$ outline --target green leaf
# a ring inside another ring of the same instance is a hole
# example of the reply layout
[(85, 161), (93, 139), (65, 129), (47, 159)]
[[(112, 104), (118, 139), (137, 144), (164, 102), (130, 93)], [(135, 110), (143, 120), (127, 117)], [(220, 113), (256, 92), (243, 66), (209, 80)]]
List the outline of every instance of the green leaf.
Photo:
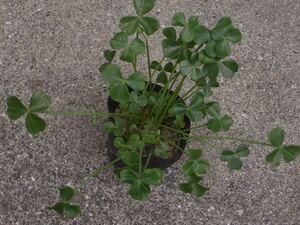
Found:
[(162, 173), (161, 169), (155, 168), (151, 169), (145, 169), (143, 173), (141, 178), (143, 183), (150, 185), (157, 185), (161, 183), (162, 179)]
[(60, 199), (61, 201), (66, 202), (70, 201), (73, 197), (75, 193), (74, 189), (72, 187), (68, 186), (65, 186), (59, 189), (60, 195)]
[(186, 23), (186, 19), (184, 13), (182, 12), (179, 12), (175, 13), (172, 19), (171, 25), (172, 24), (174, 26), (179, 26), (184, 27)]
[(214, 29), (219, 30), (221, 30), (231, 25), (232, 23), (231, 19), (228, 17), (224, 17), (220, 18), (216, 25)]
[(214, 40), (222, 40), (224, 37), (227, 31), (231, 28), (233, 28), (233, 26), (230, 18), (228, 17), (222, 17), (217, 23), (214, 29), (212, 30), (211, 35)]
[(180, 71), (183, 75), (187, 76), (191, 76), (192, 80), (196, 81), (200, 79), (202, 76), (203, 75), (198, 63), (196, 62), (194, 65), (187, 61), (188, 60), (182, 60), (180, 64)]
[(79, 205), (74, 205), (67, 203), (63, 202), (59, 202), (54, 205), (54, 206), (48, 208), (52, 210), (53, 210), (62, 215), (66, 216), (66, 218), (72, 219), (77, 217), (81, 214), (81, 210)]
[(185, 175), (186, 180), (190, 183), (197, 183), (202, 180), (203, 180), (203, 177), (202, 176), (198, 176), (194, 173), (192, 172), (190, 172), (186, 174)]
[(31, 96), (29, 108), (30, 112), (42, 112), (46, 110), (50, 107), (51, 103), (51, 101), (50, 97), (46, 95), (43, 91), (38, 91), (34, 92), (32, 96)]
[(300, 155), (300, 146), (294, 145), (287, 145), (289, 146), (284, 146), (284, 148), (282, 150), (283, 157), (286, 162), (290, 162), (296, 159), (296, 157)]
[(27, 109), (22, 103), (16, 96), (10, 96), (8, 99), (7, 104), (7, 108), (6, 113), (11, 120), (15, 120), (19, 118), (24, 115), (27, 111)]
[(228, 165), (227, 165), (230, 170), (237, 170), (241, 169), (241, 168), (243, 164), (243, 162), (239, 159), (235, 157), (232, 158), (228, 160)]
[(233, 123), (233, 122), (232, 118), (227, 115), (226, 115), (222, 117), (221, 120), (221, 127), (222, 131), (228, 131), (232, 125)]
[(235, 153), (233, 151), (226, 149), (221, 152), (221, 157), (220, 157), (222, 161), (228, 161), (233, 158), (235, 157)]
[(159, 73), (156, 79), (157, 84), (158, 83), (165, 84), (168, 82), (168, 78), (166, 73), (163, 71)]
[(172, 27), (166, 27), (168, 28), (164, 28), (162, 32), (165, 37), (171, 40), (176, 40), (177, 36), (176, 38), (176, 30)]
[(174, 69), (174, 72), (176, 72), (174, 66), (172, 62), (167, 62), (169, 63), (166, 63), (164, 67), (164, 71), (167, 72), (172, 73)]
[(210, 118), (220, 118), (220, 114), (221, 108), (219, 103), (217, 102), (212, 102), (208, 104), (207, 105), (207, 113)]
[(268, 135), (268, 139), (269, 141), (274, 147), (278, 147), (282, 146), (284, 139), (285, 134), (283, 129), (282, 129), (278, 127), (279, 128), (276, 128), (270, 131)]
[(104, 70), (105, 70), (108, 65), (110, 65), (110, 63), (106, 62), (107, 63), (102, 63), (104, 64), (100, 65), (98, 69), (101, 74)]
[(110, 44), (113, 49), (121, 49), (125, 47), (126, 47), (126, 46), (128, 42), (128, 38), (126, 34), (122, 32), (115, 34), (113, 38), (111, 40)]
[(118, 117), (115, 117), (114, 120), (114, 122), (108, 121), (110, 122), (105, 123), (104, 128), (104, 129), (106, 132), (110, 132), (114, 134), (116, 136), (120, 136), (124, 133), (125, 129), (125, 122), (122, 118)]
[(162, 142), (160, 146), (155, 148), (154, 151), (155, 156), (165, 159), (169, 158), (168, 149), (169, 148), (168, 144)]
[(122, 31), (123, 32), (128, 35), (130, 35), (136, 32), (138, 27), (139, 21), (138, 17), (134, 16), (125, 16), (127, 17), (122, 17), (120, 21), (119, 26)]
[(138, 90), (143, 90), (143, 89), (145, 85), (145, 79), (144, 75), (141, 72), (137, 72), (133, 74), (127, 79), (126, 83), (134, 90), (140, 91)]
[(150, 68), (158, 71), (162, 71), (163, 69), (162, 65), (158, 62), (156, 61), (152, 61), (150, 65)]
[(146, 14), (151, 11), (154, 7), (155, 3), (155, 0), (134, 0), (134, 7), (136, 11), (136, 13), (140, 16), (142, 16)]
[(143, 27), (145, 32), (147, 35), (151, 35), (157, 31), (160, 27), (159, 21), (152, 17), (149, 17), (145, 16), (141, 18), (140, 23), (142, 27)]
[(230, 55), (231, 51), (230, 45), (228, 41), (226, 40), (220, 40), (222, 41), (218, 41), (216, 45), (216, 55), (221, 58), (224, 58)]
[(217, 119), (212, 119), (208, 121), (207, 126), (208, 129), (214, 132), (218, 132), (222, 130), (221, 129), (222, 125), (221, 120)]
[(143, 183), (137, 183), (133, 185), (132, 185), (129, 190), (129, 193), (133, 199), (141, 201), (144, 201), (148, 199), (148, 196), (150, 192), (150, 189), (148, 185)]
[(178, 57), (181, 52), (182, 52), (183, 48), (180, 42), (176, 41), (177, 40), (166, 39), (162, 41), (163, 51), (164, 56), (169, 58), (174, 59)]
[(79, 205), (73, 205), (66, 203), (65, 206), (64, 210), (64, 214), (67, 218), (72, 219), (77, 217), (81, 214), (81, 210)]
[(269, 154), (266, 156), (266, 161), (271, 164), (272, 167), (276, 167), (280, 165), (281, 160), (282, 156), (282, 151), (281, 153), (280, 149), (276, 149), (274, 150)]
[(199, 25), (198, 17), (196, 16), (191, 16), (190, 18), (189, 16), (188, 26), (192, 29), (193, 29), (197, 26)]
[[(129, 150), (124, 148), (120, 148), (122, 149), (119, 149), (117, 153), (117, 157), (123, 158), (122, 159), (122, 160), (126, 165), (132, 167), (130, 166), (137, 165), (139, 161), (139, 153), (138, 155), (137, 151)], [(129, 145), (125, 146), (129, 148)]]
[(120, 83), (114, 83), (116, 84), (111, 84), (109, 87), (110, 95), (112, 99), (116, 101), (126, 105), (128, 104), (129, 96), (129, 92), (127, 86)]
[(232, 27), (233, 28), (229, 28), (226, 32), (224, 38), (233, 43), (237, 43), (238, 42), (242, 39), (242, 35), (240, 31), (236, 28)]
[(250, 151), (249, 147), (247, 145), (243, 144), (241, 145), (239, 145), (236, 150), (235, 152), (235, 156), (238, 157), (245, 157), (249, 155)]
[(197, 197), (200, 197), (204, 195), (208, 190), (209, 189), (204, 187), (199, 184), (195, 183), (183, 183), (179, 185), (180, 190), (184, 192), (185, 193), (189, 193), (193, 194)]
[(36, 115), (32, 113), (28, 113), (25, 120), (25, 126), (28, 132), (34, 135), (38, 134), (40, 132), (44, 131), (46, 127), (46, 122), (42, 119)]
[(207, 55), (206, 55), (205, 51), (206, 50), (202, 51), (198, 54), (198, 58), (201, 63), (205, 65), (205, 64), (209, 64), (217, 61), (213, 58), (211, 57), (210, 57)]
[(209, 165), (208, 161), (203, 159), (198, 159), (200, 160), (194, 161), (193, 170), (194, 173), (199, 176), (200, 175), (202, 174), (206, 174), (207, 173), (209, 169)]
[(188, 43), (192, 41), (194, 37), (193, 36), (193, 32), (189, 26), (187, 24), (183, 29), (180, 34), (180, 39), (183, 41), (181, 42)]
[(205, 47), (205, 52), (208, 56), (213, 58), (217, 56), (216, 51), (216, 42), (217, 41), (212, 40), (208, 41), (208, 42)]
[(238, 73), (238, 65), (236, 61), (232, 60), (226, 60), (228, 61), (223, 61), (219, 64), (222, 75), (226, 78), (231, 78), (237, 71)]
[(122, 170), (120, 174), (120, 180), (125, 183), (131, 184), (132, 185), (137, 184), (139, 181), (138, 175), (134, 170), (127, 168), (126, 168)]
[(204, 75), (215, 77), (217, 77), (219, 73), (219, 67), (217, 63), (215, 62), (211, 62), (213, 63), (205, 64), (203, 67), (203, 71)]
[(209, 29), (202, 25), (197, 25), (199, 26), (194, 27), (193, 32), (193, 39), (195, 43), (200, 45), (206, 43), (210, 38), (210, 36)]
[(111, 64), (107, 65), (102, 73), (102, 79), (106, 82), (110, 84), (120, 84), (125, 79), (122, 76), (121, 71), (118, 65), (114, 64)]
[(186, 153), (191, 160), (196, 160), (200, 158), (201, 156), (202, 158), (203, 153), (202, 149), (190, 149), (186, 150)]
[(125, 61), (128, 62), (133, 62), (138, 55), (142, 54), (145, 50), (145, 43), (141, 40), (138, 38), (136, 38), (132, 40), (129, 45), (125, 47), (121, 53), (120, 59)]
[(53, 210), (62, 215), (64, 214), (64, 210), (67, 203), (61, 202), (57, 202), (56, 204), (48, 208), (52, 210)]
[(206, 192), (206, 191), (210, 190), (208, 188), (204, 187), (203, 186), (199, 184), (193, 183), (192, 186), (192, 192), (195, 196), (199, 198), (199, 197), (203, 196)]
[(110, 51), (112, 50), (105, 50), (104, 52), (104, 56), (106, 60), (110, 63), (111, 63), (116, 53), (116, 51), (114, 50)]

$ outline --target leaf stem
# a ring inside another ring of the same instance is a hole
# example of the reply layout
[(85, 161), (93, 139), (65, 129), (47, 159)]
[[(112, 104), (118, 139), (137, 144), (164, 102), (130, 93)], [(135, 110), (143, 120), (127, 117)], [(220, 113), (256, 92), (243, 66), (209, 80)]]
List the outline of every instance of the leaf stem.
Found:
[(148, 41), (145, 35), (144, 34), (143, 32), (142, 35), (144, 37), (146, 46), (147, 59), (148, 67), (149, 80), (150, 84), (152, 81), (152, 77), (150, 65), (151, 64), (150, 61), (150, 57), (149, 46)]
[(116, 159), (96, 169), (92, 172), (80, 182), (78, 186), (75, 190), (75, 192), (77, 192), (82, 188), (88, 183), (89, 183), (92, 178), (95, 177), (106, 169), (108, 168), (118, 161), (121, 160), (121, 157), (120, 157)]
[(100, 112), (59, 112), (49, 111), (45, 111), (43, 112), (39, 112), (45, 114), (57, 116), (86, 116), (101, 117), (118, 116), (130, 116), (126, 113), (118, 113)]
[(272, 145), (268, 143), (254, 140), (250, 139), (241, 138), (228, 136), (206, 136), (202, 135), (198, 136), (187, 135), (187, 134), (180, 130), (175, 129), (171, 127), (167, 126), (161, 124), (160, 126), (171, 130), (178, 133), (182, 134), (186, 138), (188, 138), (200, 141), (200, 142), (203, 141), (205, 142), (209, 140), (225, 140), (235, 142), (239, 142), (251, 144), (261, 145), (266, 146), (271, 146), (272, 148)]

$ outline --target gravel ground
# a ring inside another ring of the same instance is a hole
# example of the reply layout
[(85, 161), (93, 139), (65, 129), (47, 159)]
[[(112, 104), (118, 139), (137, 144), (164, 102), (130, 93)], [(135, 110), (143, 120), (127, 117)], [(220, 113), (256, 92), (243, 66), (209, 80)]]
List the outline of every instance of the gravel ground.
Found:
[[(74, 224), (87, 225), (91, 224), (108, 225), (156, 225), (201, 225), (216, 225), (221, 224), (248, 225), (296, 225), (300, 224), (300, 168), (299, 159), (289, 165), (282, 165), (277, 169), (273, 169), (263, 161), (269, 149), (251, 145), (251, 155), (245, 159), (244, 167), (241, 171), (230, 173), (224, 164), (218, 159), (218, 149), (193, 143), (190, 145), (203, 148), (212, 165), (211, 171), (205, 179), (205, 184), (211, 189), (205, 197), (198, 199), (180, 192), (176, 186), (184, 179), (179, 170), (184, 158), (165, 172), (164, 183), (154, 189), (148, 202), (141, 204), (133, 201), (127, 194), (127, 188), (116, 180), (108, 170), (92, 181), (76, 199), (83, 209), (83, 215), (76, 220), (68, 221), (45, 208), (54, 203), (57, 197), (57, 188), (64, 184), (76, 184), (92, 169), (108, 161), (105, 146), (106, 134), (101, 130), (102, 122), (94, 126), (88, 118), (60, 117), (47, 118), (49, 125), (46, 133), (34, 138), (24, 130), (21, 122), (11, 123), (4, 114), (6, 97), (10, 95), (16, 95), (27, 101), (33, 90), (43, 89), (52, 97), (53, 103), (52, 107), (56, 110), (89, 110), (93, 108), (105, 112), (107, 96), (104, 83), (100, 78), (97, 71), (98, 65), (104, 62), (102, 51), (109, 47), (109, 40), (118, 29), (118, 23), (120, 16), (133, 13), (133, 8), (130, 0), (71, 0), (0, 0), (0, 175), (0, 225), (43, 225), (50, 224), (61, 225)], [(223, 81), (222, 86), (215, 96), (221, 103), (224, 111), (234, 118), (235, 122), (229, 134), (264, 140), (268, 130), (276, 126), (281, 126), (286, 130), (288, 143), (299, 143), (300, 131), (300, 63), (299, 59), (300, 49), (300, 2), (296, 0), (177, 0), (164, 0), (157, 3), (153, 15), (161, 19), (161, 26), (169, 25), (171, 16), (177, 11), (182, 10), (189, 15), (198, 15), (205, 25), (212, 25), (220, 16), (229, 15), (245, 35), (242, 43), (235, 47), (234, 56), (241, 66), (239, 74), (232, 79)], [(157, 34), (151, 41), (152, 57), (160, 57), (160, 38)]]

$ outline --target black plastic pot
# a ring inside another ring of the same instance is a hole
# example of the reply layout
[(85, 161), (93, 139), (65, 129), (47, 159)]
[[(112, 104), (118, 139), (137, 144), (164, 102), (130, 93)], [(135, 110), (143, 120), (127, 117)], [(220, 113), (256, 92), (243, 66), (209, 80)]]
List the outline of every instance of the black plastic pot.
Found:
[[(158, 157), (152, 156), (149, 162), (148, 167), (149, 168), (158, 168), (165, 169), (169, 167), (177, 161), (179, 160), (183, 152), (179, 149), (176, 149), (176, 153), (172, 158), (164, 159)], [(115, 136), (111, 133), (109, 133), (108, 136), (106, 145), (108, 150), (108, 154), (110, 158), (111, 161), (116, 159), (117, 157), (117, 150), (114, 146), (113, 144)], [(115, 101), (109, 97), (107, 102), (108, 110), (109, 112), (113, 113), (119, 107), (119, 103)], [(185, 126), (182, 130), (187, 134), (191, 133), (190, 132), (190, 121), (185, 115), (184, 119), (185, 123)], [(114, 164), (116, 168), (121, 168), (126, 166), (121, 160)], [(178, 145), (182, 148), (180, 149), (184, 149), (186, 145), (187, 144), (185, 139), (181, 139), (180, 143)], [(158, 92), (163, 88), (159, 85), (155, 85), (154, 90), (154, 91)], [(144, 165), (147, 159), (147, 157), (143, 157), (142, 165), (143, 164)], [(173, 94), (174, 92), (170, 90), (169, 89), (168, 93)], [(149, 87), (150, 88), (154, 87), (152, 83)], [(113, 118), (109, 118), (109, 120), (113, 121)], [(176, 98), (179, 100), (180, 98), (181, 97)]]

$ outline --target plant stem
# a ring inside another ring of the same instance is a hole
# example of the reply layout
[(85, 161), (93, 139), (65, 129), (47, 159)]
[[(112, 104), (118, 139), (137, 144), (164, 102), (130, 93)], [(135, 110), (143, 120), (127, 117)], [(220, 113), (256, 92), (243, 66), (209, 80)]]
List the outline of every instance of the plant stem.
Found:
[(152, 81), (152, 77), (150, 65), (151, 64), (150, 61), (151, 61), (150, 59), (150, 55), (148, 41), (145, 35), (142, 33), (143, 36), (145, 40), (146, 48), (147, 58), (148, 68), (149, 80), (150, 84)]
[(43, 112), (39, 112), (45, 114), (57, 116), (92, 116), (101, 117), (118, 116), (129, 116), (128, 114), (122, 113), (117, 113), (99, 112), (57, 112), (49, 111), (45, 111)]
[(225, 140), (235, 142), (239, 142), (253, 144), (267, 146), (272, 146), (271, 144), (264, 142), (256, 141), (256, 140), (240, 138), (236, 137), (224, 136), (196, 136), (188, 135), (182, 131), (180, 130), (175, 129), (171, 127), (167, 126), (161, 124), (160, 126), (171, 130), (178, 133), (182, 134), (186, 138), (188, 138), (200, 141), (205, 141), (205, 142), (209, 140)]
[(182, 96), (180, 97), (183, 99), (187, 96), (196, 88), (197, 88), (198, 85), (196, 83), (193, 87)]
[(141, 176), (142, 170), (142, 156), (143, 150), (141, 147), (139, 154), (139, 176)]
[(194, 52), (196, 52), (204, 45), (202, 44), (198, 46), (197, 49), (194, 50)]
[(144, 167), (146, 169), (150, 161), (151, 157), (153, 153), (152, 151), (151, 151), (148, 156), (147, 159), (147, 160)]
[(75, 190), (75, 192), (77, 192), (87, 184), (92, 178), (96, 176), (102, 172), (106, 169), (108, 168), (121, 159), (121, 157), (118, 158), (100, 167), (95, 170), (82, 180), (78, 186)]

